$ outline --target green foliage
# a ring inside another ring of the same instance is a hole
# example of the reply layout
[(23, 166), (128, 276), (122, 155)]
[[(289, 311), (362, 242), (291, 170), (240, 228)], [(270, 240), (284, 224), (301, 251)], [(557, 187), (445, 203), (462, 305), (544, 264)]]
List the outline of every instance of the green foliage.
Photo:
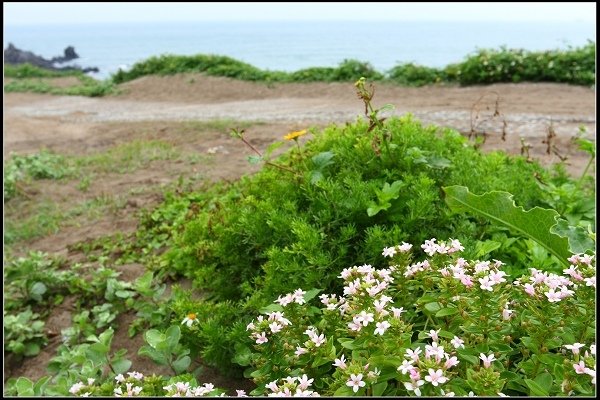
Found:
[(40, 352), (41, 348), (47, 341), (44, 332), (44, 321), (38, 320), (39, 316), (28, 308), (16, 315), (8, 314), (5, 309), (3, 314), (4, 322), (4, 347), (5, 351), (11, 352), (19, 356), (35, 356)]
[(167, 365), (173, 370), (176, 375), (185, 372), (191, 364), (191, 359), (188, 355), (191, 350), (183, 348), (179, 342), (181, 337), (181, 331), (178, 325), (172, 325), (164, 333), (154, 329), (149, 330), (145, 332), (144, 337), (147, 344), (143, 346), (139, 349), (138, 354), (149, 357), (155, 362), (160, 365)]
[[(354, 263), (373, 263), (381, 259), (381, 249), (386, 243), (406, 240), (421, 241), (428, 237), (452, 236), (473, 244), (475, 239), (498, 241), (500, 232), (482, 218), (475, 223), (467, 217), (452, 215), (445, 205), (440, 187), (450, 185), (464, 185), (478, 192), (502, 189), (513, 191), (516, 201), (528, 208), (541, 205), (544, 193), (533, 176), (552, 182), (550, 174), (535, 164), (528, 163), (521, 157), (510, 157), (498, 152), (482, 154), (473, 148), (457, 132), (422, 126), (408, 116), (387, 120), (381, 127), (359, 122), (341, 127), (332, 126), (319, 133), (302, 148), (294, 147), (253, 176), (248, 176), (230, 186), (218, 185), (196, 193), (195, 203), (174, 236), (174, 246), (163, 255), (163, 265), (189, 277), (217, 304), (232, 301), (236, 306), (223, 308), (231, 321), (265, 306), (270, 298), (299, 286), (314, 287), (335, 292), (340, 290), (334, 280), (340, 270)], [(200, 346), (208, 352), (235, 347), (228, 339), (234, 328), (221, 328), (202, 336)], [(493, 257), (526, 260), (531, 251), (509, 244), (515, 239), (505, 235), (493, 252)], [(373, 137), (383, 138), (388, 142), (379, 144), (381, 152), (374, 151)]]
[(114, 94), (118, 92), (114, 84), (111, 80), (99, 81), (93, 78), (83, 75), (78, 75), (79, 83), (65, 87), (53, 85), (51, 80), (44, 78), (25, 78), (12, 80), (4, 85), (4, 89), (5, 93), (14, 92), (23, 92), (46, 93), (57, 95), (69, 95), (78, 96), (99, 97)]
[(60, 179), (68, 175), (68, 171), (64, 166), (64, 158), (45, 149), (38, 153), (27, 155), (21, 155), (11, 154), (9, 159), (4, 164), (4, 202), (17, 195), (18, 182), (27, 179)]
[(418, 65), (413, 63), (406, 63), (404, 64), (400, 64), (392, 68), (388, 73), (388, 79), (397, 84), (408, 86), (421, 86), (448, 81), (447, 73), (441, 69)]
[(497, 50), (478, 50), (475, 54), (467, 56), (464, 61), (441, 68), (426, 67), (410, 63), (399, 64), (385, 73), (376, 72), (369, 63), (353, 60), (344, 60), (336, 67), (313, 67), (291, 72), (261, 70), (249, 64), (224, 56), (202, 54), (191, 56), (161, 55), (152, 57), (137, 63), (128, 71), (119, 70), (111, 79), (116, 83), (122, 83), (150, 74), (167, 75), (188, 72), (198, 72), (213, 76), (222, 76), (244, 80), (263, 82), (322, 82), (355, 81), (362, 76), (374, 80), (385, 80), (402, 85), (413, 86), (441, 83), (459, 83), (463, 85), (486, 84), (501, 82), (543, 81), (560, 82), (583, 85), (593, 85), (595, 81), (595, 42), (589, 42), (586, 46), (564, 50), (553, 50), (542, 52), (533, 52), (502, 47)]
[(29, 63), (13, 65), (4, 63), (4, 78), (50, 78), (70, 76), (80, 77), (84, 74), (80, 71), (76, 70), (56, 71), (50, 70), (31, 65)]
[[(467, 57), (462, 63), (446, 68), (449, 77), (463, 85), (486, 84), (501, 82), (521, 82), (525, 81), (538, 82), (542, 81), (568, 83), (582, 85), (593, 85), (595, 81), (595, 42), (591, 42), (579, 48), (571, 48), (565, 51), (560, 50), (542, 51), (527, 51), (519, 49), (508, 49), (503, 47), (498, 50), (480, 50), (473, 55)], [(451, 68), (454, 73), (449, 73)]]

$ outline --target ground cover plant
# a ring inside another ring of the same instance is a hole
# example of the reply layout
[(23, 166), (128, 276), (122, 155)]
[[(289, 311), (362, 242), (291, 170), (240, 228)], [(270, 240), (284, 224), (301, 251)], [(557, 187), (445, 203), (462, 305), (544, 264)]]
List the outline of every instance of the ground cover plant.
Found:
[[(62, 332), (62, 343), (48, 366), (49, 375), (36, 381), (24, 377), (9, 380), (4, 394), (82, 396), (217, 396), (225, 391), (199, 379), (194, 361), (199, 358), (235, 376), (251, 378), (256, 386), (251, 395), (593, 395), (595, 390), (595, 227), (594, 178), (569, 178), (562, 169), (546, 170), (524, 158), (497, 152), (483, 154), (456, 131), (423, 125), (409, 116), (386, 119), (383, 115), (390, 106), (374, 107), (373, 90), (363, 78), (356, 82), (357, 94), (364, 103), (365, 119), (320, 130), (312, 128), (291, 132), (265, 149), (255, 147), (244, 129), (234, 129), (231, 134), (254, 153), (248, 162), (263, 165), (262, 171), (235, 181), (187, 191), (182, 184), (167, 194), (161, 207), (141, 213), (139, 229), (132, 237), (117, 236), (79, 244), (92, 264), (92, 270), (60, 271), (61, 262), (36, 253), (7, 264), (5, 276), (11, 298), (9, 314), (5, 312), (5, 350), (23, 358), (45, 346), (42, 331), (44, 307), (74, 293), (79, 299), (71, 328)], [(114, 320), (126, 310), (134, 310), (137, 318), (129, 333), (143, 335), (145, 343), (140, 349), (114, 349)], [(140, 374), (130, 359), (133, 352), (171, 370), (157, 377)], [(111, 266), (138, 261), (150, 270), (131, 282), (122, 281)], [(113, 169), (139, 168), (139, 164), (114, 152), (94, 159)], [(182, 276), (194, 280), (194, 291), (176, 289), (166, 296), (164, 280)], [(45, 157), (42, 170), (53, 169), (53, 157)], [(16, 169), (31, 174), (28, 161)], [(540, 225), (527, 219), (532, 209)], [(86, 160), (71, 165), (84, 168)], [(115, 156), (124, 163), (114, 166)]]

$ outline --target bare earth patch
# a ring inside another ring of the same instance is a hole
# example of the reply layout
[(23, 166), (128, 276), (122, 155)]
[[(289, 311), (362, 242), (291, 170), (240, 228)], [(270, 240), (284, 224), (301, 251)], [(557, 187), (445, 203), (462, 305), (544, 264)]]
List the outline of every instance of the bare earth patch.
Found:
[[(58, 209), (68, 210), (77, 204), (104, 196), (115, 204), (93, 218), (86, 214), (72, 217), (54, 234), (15, 244), (12, 250), (19, 255), (31, 250), (42, 250), (77, 262), (82, 254), (68, 249), (76, 243), (120, 232), (127, 233), (136, 231), (139, 211), (160, 204), (164, 187), (181, 178), (195, 178), (198, 184), (220, 180), (234, 180), (245, 174), (254, 172), (259, 167), (249, 165), (245, 158), (252, 153), (238, 141), (229, 136), (229, 129), (244, 125), (249, 140), (261, 150), (291, 130), (357, 120), (363, 111), (351, 83), (276, 84), (271, 85), (189, 74), (168, 77), (149, 76), (121, 85), (124, 94), (102, 98), (71, 97), (24, 93), (6, 93), (4, 97), (4, 160), (13, 152), (20, 154), (34, 153), (43, 148), (74, 156), (97, 154), (136, 140), (164, 142), (179, 152), (176, 157), (150, 161), (142, 167), (129, 171), (99, 173), (91, 179), (86, 191), (79, 189), (80, 180), (54, 181), (37, 181), (26, 189), (31, 199), (16, 207), (5, 207), (5, 217), (19, 218), (34, 212), (37, 202), (46, 201), (57, 205)], [(467, 134), (472, 130), (486, 133), (485, 151), (501, 149), (514, 154), (521, 153), (521, 138), (531, 145), (530, 156), (547, 165), (559, 161), (559, 155), (567, 158), (569, 172), (580, 175), (589, 159), (570, 142), (581, 124), (595, 140), (595, 95), (593, 89), (559, 84), (502, 84), (472, 87), (439, 87), (407, 88), (377, 83), (374, 103), (377, 107), (387, 103), (395, 104), (394, 114), (412, 113), (425, 124), (448, 126)], [(71, 304), (67, 301), (52, 311), (46, 325), (51, 334), (50, 343), (38, 356), (19, 363), (5, 356), (5, 378), (23, 376), (37, 379), (42, 376), (60, 341), (60, 330), (70, 326)], [(140, 334), (132, 339), (127, 336), (127, 328), (135, 316), (127, 312), (119, 317), (113, 349), (127, 348), (134, 369), (146, 373), (170, 373), (150, 361), (136, 355), (143, 342)], [(251, 381), (227, 379), (205, 366), (201, 379), (229, 389), (252, 389)], [(143, 271), (144, 265), (121, 266), (122, 279), (132, 280)], [(557, 133), (548, 146), (546, 139), (550, 128)], [(56, 85), (66, 85), (72, 82), (57, 80)], [(492, 116), (497, 109), (500, 115)]]

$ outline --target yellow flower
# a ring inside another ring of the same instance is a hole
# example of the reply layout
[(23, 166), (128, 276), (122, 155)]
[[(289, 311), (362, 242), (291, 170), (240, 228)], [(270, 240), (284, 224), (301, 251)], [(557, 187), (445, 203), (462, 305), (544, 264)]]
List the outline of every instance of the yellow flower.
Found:
[(287, 140), (294, 140), (299, 137), (304, 135), (308, 132), (307, 131), (306, 129), (303, 130), (290, 132), (290, 133), (284, 136), (284, 139)]

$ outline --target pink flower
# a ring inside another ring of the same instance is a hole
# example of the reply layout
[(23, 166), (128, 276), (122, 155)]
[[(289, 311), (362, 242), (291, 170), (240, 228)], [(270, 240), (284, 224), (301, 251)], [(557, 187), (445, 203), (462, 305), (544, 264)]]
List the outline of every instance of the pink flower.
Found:
[(458, 357), (452, 356), (454, 357), (447, 358), (447, 359), (444, 364), (444, 366), (447, 370), (448, 369), (460, 363), (459, 362), (457, 358)]
[(435, 356), (435, 358), (439, 361), (444, 355), (444, 348), (443, 346), (439, 346), (437, 342), (433, 342), (432, 345), (426, 345), (425, 350), (426, 348), (426, 352), (425, 354), (428, 359), (431, 356)]
[(583, 374), (587, 373), (585, 371), (586, 367), (584, 362), (583, 360), (576, 364), (573, 364), (574, 369), (577, 374)]
[(354, 321), (349, 323), (348, 322), (348, 326), (351, 330), (359, 332), (362, 328), (362, 325), (359, 321), (358, 323)]
[(316, 336), (316, 335), (311, 338), (316, 347), (320, 347), (326, 340), (324, 334), (320, 334), (322, 335)]
[(413, 359), (415, 362), (419, 360), (419, 355), (422, 351), (421, 348), (416, 348), (414, 351), (410, 349), (407, 349), (405, 353), (405, 356)]
[(439, 333), (441, 329), (436, 330), (438, 331), (433, 330), (429, 330), (431, 331), (426, 335), (429, 336), (435, 342), (437, 342), (439, 338), (438, 337), (438, 333)]
[(260, 334), (257, 334), (256, 341), (257, 344), (262, 344), (268, 342), (268, 340), (266, 336), (265, 332), (261, 332)]
[(564, 347), (570, 350), (572, 350), (573, 354), (575, 355), (579, 354), (579, 349), (585, 346), (585, 344), (577, 343), (572, 344), (574, 345), (564, 345)]
[(484, 276), (483, 278), (479, 278), (478, 280), (480, 283), (480, 287), (482, 290), (493, 291), (493, 282), (491, 281), (490, 280), (488, 276)]
[(460, 278), (461, 283), (468, 288), (472, 287), (473, 285), (473, 284), (471, 276), (467, 275), (462, 275)]
[(400, 318), (402, 313), (406, 311), (403, 310), (403, 307), (398, 308), (394, 307), (391, 307), (392, 312), (394, 317), (396, 318)]
[(491, 366), (491, 362), (495, 361), (496, 359), (493, 353), (492, 353), (488, 356), (487, 356), (482, 353), (480, 353), (480, 359), (483, 361), (484, 365), (485, 368), (489, 368)]
[(596, 288), (596, 276), (592, 276), (594, 277), (586, 278), (584, 280), (587, 286), (591, 286), (595, 288)]
[(548, 292), (544, 293), (548, 299), (549, 302), (557, 302), (561, 300), (561, 296), (560, 292), (556, 292), (552, 289), (551, 288)]
[(595, 385), (596, 383), (596, 371), (595, 369), (585, 368), (584, 372), (590, 376), (592, 377), (591, 383)]
[(464, 343), (464, 341), (457, 336), (456, 336), (451, 340), (451, 344), (456, 348), (454, 349), (465, 348)]
[(531, 296), (535, 296), (535, 289), (534, 285), (528, 283), (523, 286), (525, 293), (526, 293)]
[(298, 386), (301, 390), (305, 390), (311, 385), (314, 380), (315, 379), (308, 379), (307, 375), (305, 374), (303, 374), (303, 376), (299, 378), (298, 379)]
[(506, 276), (506, 273), (503, 271), (498, 271), (496, 272), (492, 272), (489, 274), (489, 278), (492, 282), (494, 284), (499, 284), (507, 281), (502, 277)]
[(507, 308), (504, 308), (502, 311), (503, 320), (509, 320), (511, 317), (511, 315), (514, 311)]
[(420, 375), (420, 371), (416, 368), (413, 369), (409, 371), (410, 377), (411, 380), (414, 381), (419, 380), (421, 376)]
[(343, 369), (342, 370), (347, 368), (347, 366), (345, 362), (346, 360), (344, 355), (342, 355), (339, 359), (335, 359), (333, 364), (332, 365), (341, 369)]
[(298, 356), (302, 355), (307, 353), (307, 349), (299, 346), (296, 347), (295, 355)]
[(269, 327), (272, 333), (276, 333), (280, 331), (283, 327), (278, 322), (274, 322), (270, 324), (269, 323)]
[(347, 386), (352, 387), (353, 391), (356, 393), (359, 389), (360, 388), (365, 386), (367, 384), (363, 381), (362, 380), (363, 376), (362, 374), (354, 375), (356, 374), (351, 374), (350, 378), (346, 383)]
[(441, 369), (435, 370), (429, 367), (428, 371), (429, 375), (425, 376), (425, 380), (429, 382), (434, 386), (438, 386), (438, 384), (442, 384), (446, 382), (448, 380), (444, 375), (443, 377), (443, 372)]

